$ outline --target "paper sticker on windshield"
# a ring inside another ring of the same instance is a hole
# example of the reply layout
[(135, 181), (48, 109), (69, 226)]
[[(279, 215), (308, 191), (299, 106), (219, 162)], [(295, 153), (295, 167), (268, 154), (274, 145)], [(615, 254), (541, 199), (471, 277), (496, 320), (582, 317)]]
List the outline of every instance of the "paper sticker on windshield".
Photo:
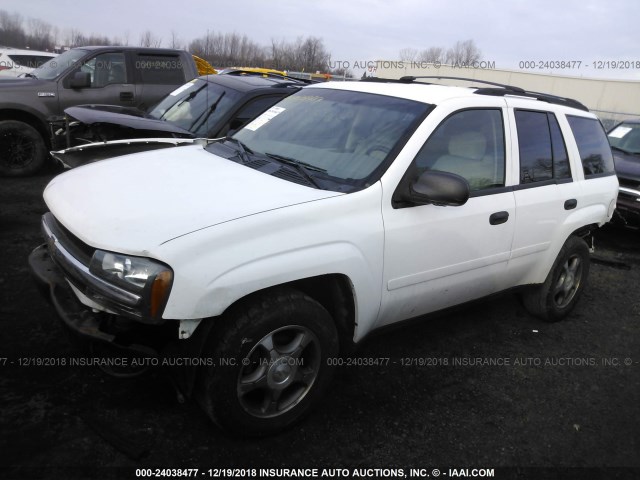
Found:
[(632, 128), (630, 127), (626, 127), (620, 126), (616, 128), (613, 131), (608, 134), (609, 137), (618, 138), (623, 138), (628, 132), (632, 130)]
[(192, 81), (187, 83), (177, 88), (177, 89), (170, 93), (170, 96), (175, 96), (186, 90), (194, 85), (195, 81), (195, 80)]
[(284, 111), (286, 109), (282, 107), (273, 106), (251, 122), (244, 127), (249, 130), (254, 131), (258, 129), (267, 123), (272, 119)]

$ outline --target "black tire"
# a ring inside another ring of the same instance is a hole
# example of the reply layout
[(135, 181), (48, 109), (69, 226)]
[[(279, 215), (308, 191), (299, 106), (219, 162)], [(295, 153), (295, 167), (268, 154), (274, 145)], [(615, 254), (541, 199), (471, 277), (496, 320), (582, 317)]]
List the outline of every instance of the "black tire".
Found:
[(11, 176), (15, 177), (32, 175), (40, 169), (45, 162), (47, 154), (46, 146), (44, 140), (38, 131), (31, 126), (23, 122), (11, 120), (0, 121), (0, 175), (5, 176)]
[(522, 294), (523, 305), (531, 314), (548, 322), (557, 322), (567, 316), (575, 306), (585, 287), (589, 272), (590, 258), (589, 248), (583, 239), (572, 235), (564, 244), (545, 282), (541, 285), (530, 289)]
[(338, 334), (333, 320), (325, 308), (309, 296), (292, 289), (279, 288), (253, 296), (231, 309), (209, 335), (203, 355), (211, 358), (217, 365), (204, 368), (200, 376), (196, 397), (207, 414), (216, 424), (229, 431), (244, 436), (261, 436), (277, 433), (302, 419), (319, 402), (331, 379), (334, 368), (329, 360), (337, 357), (339, 351)]

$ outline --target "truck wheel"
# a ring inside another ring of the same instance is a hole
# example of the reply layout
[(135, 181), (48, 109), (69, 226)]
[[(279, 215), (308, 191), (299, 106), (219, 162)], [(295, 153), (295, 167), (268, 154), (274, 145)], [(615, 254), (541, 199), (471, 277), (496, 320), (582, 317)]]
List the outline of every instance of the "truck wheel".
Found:
[(576, 304), (585, 287), (589, 271), (590, 255), (588, 247), (584, 240), (572, 235), (565, 243), (560, 252), (546, 280), (543, 284), (523, 293), (522, 297), (525, 308), (532, 314), (548, 322), (555, 322), (560, 320), (570, 313)]
[(210, 334), (203, 356), (207, 356), (217, 365), (205, 367), (200, 378), (196, 396), (204, 410), (215, 423), (227, 430), (246, 436), (257, 436), (273, 434), (290, 426), (305, 416), (320, 399), (331, 379), (334, 368), (331, 361), (338, 353), (338, 334), (334, 323), (327, 310), (312, 298), (295, 290), (283, 288), (255, 295), (250, 301), (231, 309)]
[(7, 176), (25, 176), (33, 174), (41, 168), (45, 162), (47, 153), (45, 143), (39, 132), (31, 126), (23, 122), (11, 120), (0, 121), (0, 175)]

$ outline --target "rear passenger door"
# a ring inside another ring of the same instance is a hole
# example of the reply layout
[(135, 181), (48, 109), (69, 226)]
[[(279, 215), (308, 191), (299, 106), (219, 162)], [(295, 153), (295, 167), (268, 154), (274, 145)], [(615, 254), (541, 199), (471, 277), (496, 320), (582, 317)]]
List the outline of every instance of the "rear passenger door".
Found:
[(530, 100), (508, 99), (510, 120), (514, 132), (512, 146), (514, 158), (520, 159), (515, 165), (518, 178), (514, 191), (517, 211), (511, 261), (509, 270), (514, 282), (526, 276), (544, 256), (546, 252), (558, 238), (567, 219), (578, 206), (580, 186), (574, 179), (565, 139), (570, 133), (569, 126), (564, 115), (541, 109), (532, 109)]

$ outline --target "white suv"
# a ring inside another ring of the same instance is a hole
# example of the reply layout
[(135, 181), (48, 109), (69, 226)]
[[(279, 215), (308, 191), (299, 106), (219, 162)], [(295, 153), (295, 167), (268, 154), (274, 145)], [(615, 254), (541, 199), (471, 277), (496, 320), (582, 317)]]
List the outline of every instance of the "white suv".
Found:
[(429, 84), (412, 78), (312, 85), (282, 101), (232, 136), (195, 145), (114, 158), (72, 170), (53, 179), (43, 194), (50, 211), (42, 218), (46, 242), (29, 257), (33, 272), (50, 293), (59, 315), (72, 330), (92, 341), (171, 361), (182, 393), (195, 396), (213, 421), (226, 428), (253, 435), (273, 433), (297, 421), (319, 401), (341, 356), (374, 329), (517, 287), (531, 313), (552, 322), (569, 314), (583, 290), (589, 269), (589, 245), (592, 232), (612, 217), (618, 188), (610, 147), (600, 121), (578, 102), (506, 86), (464, 88)]
[(36, 68), (42, 65), (58, 55), (51, 52), (17, 49), (9, 47), (0, 47), (0, 78), (5, 77), (15, 77), (22, 76), (33, 71)]

